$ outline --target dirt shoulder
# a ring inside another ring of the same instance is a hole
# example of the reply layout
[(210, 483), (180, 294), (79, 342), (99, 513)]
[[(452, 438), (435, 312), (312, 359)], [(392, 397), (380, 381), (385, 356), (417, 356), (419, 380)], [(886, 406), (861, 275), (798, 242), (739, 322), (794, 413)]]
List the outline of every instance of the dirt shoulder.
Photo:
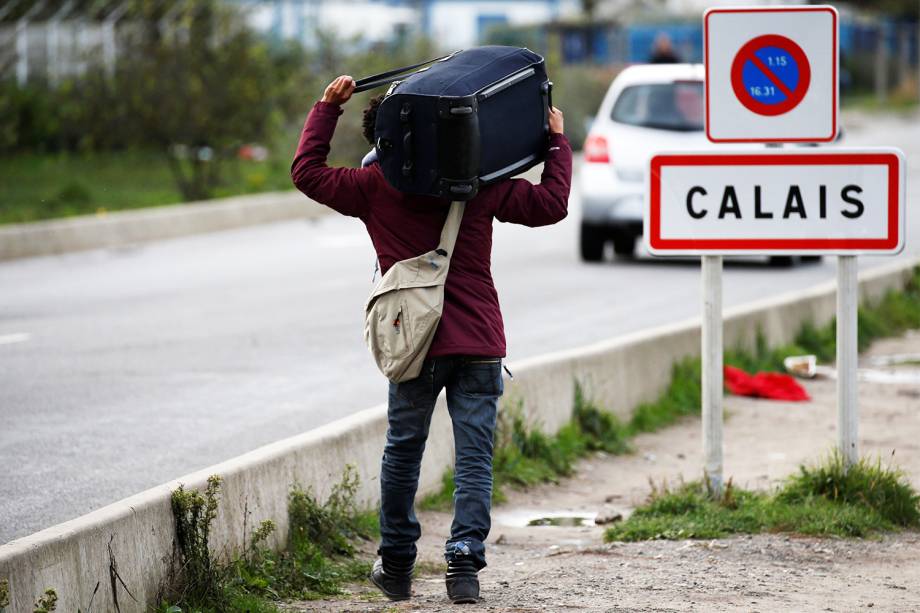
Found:
[[(852, 611), (857, 610), (920, 611), (920, 532), (904, 532), (866, 540), (823, 539), (770, 535), (702, 541), (666, 541), (603, 544), (603, 527), (526, 526), (528, 520), (558, 513), (567, 516), (626, 513), (647, 496), (650, 482), (692, 480), (700, 476), (701, 450), (698, 419), (689, 419), (673, 427), (634, 439), (635, 453), (627, 456), (597, 455), (579, 463), (575, 476), (560, 483), (511, 493), (509, 501), (493, 510), (493, 527), (488, 550), (489, 567), (481, 572), (483, 602), (468, 611), (558, 611), (572, 609), (591, 611)], [(819, 379), (804, 383), (813, 400), (803, 404), (726, 397), (725, 470), (738, 486), (768, 489), (803, 463), (817, 459), (835, 444), (835, 380)], [(890, 459), (907, 471), (914, 485), (920, 488), (920, 382), (885, 383), (866, 381), (860, 382), (860, 451)], [(453, 610), (445, 598), (440, 552), (451, 518), (445, 513), (422, 513), (423, 535), (419, 552), (430, 571), (415, 582), (415, 598), (405, 603), (388, 603), (367, 585), (354, 585), (350, 596), (341, 599), (291, 604), (291, 610), (374, 611)], [(901, 338), (880, 341), (861, 359), (866, 366), (873, 357), (897, 354), (920, 354), (920, 331)], [(920, 370), (917, 363), (881, 370), (903, 374)]]

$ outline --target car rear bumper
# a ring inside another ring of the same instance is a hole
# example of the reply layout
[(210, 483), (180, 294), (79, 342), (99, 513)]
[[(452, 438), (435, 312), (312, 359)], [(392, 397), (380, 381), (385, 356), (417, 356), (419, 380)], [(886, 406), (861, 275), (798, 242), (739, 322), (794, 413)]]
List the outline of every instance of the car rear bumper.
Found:
[(605, 164), (584, 164), (581, 169), (580, 191), (582, 203), (582, 220), (587, 223), (602, 225), (629, 225), (638, 224), (641, 228), (645, 206), (645, 185), (641, 182), (627, 182), (617, 179), (611, 168)]
[(616, 238), (641, 237), (643, 234), (643, 224), (641, 220), (619, 220), (595, 221), (583, 220), (582, 223), (583, 228), (593, 230), (607, 236)]

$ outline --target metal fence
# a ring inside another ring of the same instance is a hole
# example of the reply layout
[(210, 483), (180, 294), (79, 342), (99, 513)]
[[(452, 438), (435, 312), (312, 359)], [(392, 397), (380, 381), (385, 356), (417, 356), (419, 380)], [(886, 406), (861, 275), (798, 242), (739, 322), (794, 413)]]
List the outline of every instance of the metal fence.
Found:
[(81, 74), (85, 72), (91, 63), (100, 63), (110, 70), (114, 70), (117, 52), (116, 32), (114, 27), (104, 24), (69, 21), (56, 23), (38, 23), (25, 26), (9, 25), (0, 25), (0, 79), (14, 76), (20, 85), (35, 79), (42, 79), (54, 84), (63, 77)]

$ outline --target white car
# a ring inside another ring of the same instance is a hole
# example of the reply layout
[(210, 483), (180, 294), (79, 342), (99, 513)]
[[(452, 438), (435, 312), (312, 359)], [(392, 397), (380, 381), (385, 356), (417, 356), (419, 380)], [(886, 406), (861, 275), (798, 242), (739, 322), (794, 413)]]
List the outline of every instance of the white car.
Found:
[[(703, 151), (726, 147), (709, 142), (704, 133), (704, 67), (699, 64), (634, 65), (621, 72), (612, 83), (600, 107), (584, 145), (584, 161), (580, 174), (580, 190), (582, 202), (580, 249), (582, 260), (598, 261), (603, 258), (606, 242), (612, 241), (616, 256), (628, 257), (634, 254), (637, 239), (642, 236), (647, 174), (651, 156), (657, 153), (686, 150)], [(735, 149), (753, 147), (733, 145)]]

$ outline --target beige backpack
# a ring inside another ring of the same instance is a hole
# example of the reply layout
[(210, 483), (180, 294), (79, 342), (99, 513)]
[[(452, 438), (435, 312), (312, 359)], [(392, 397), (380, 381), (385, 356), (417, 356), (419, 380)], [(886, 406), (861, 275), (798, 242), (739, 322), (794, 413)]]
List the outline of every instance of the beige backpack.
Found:
[(464, 210), (464, 202), (453, 201), (441, 234), (438, 248), (417, 257), (396, 262), (378, 282), (367, 301), (365, 309), (365, 340), (378, 367), (389, 380), (399, 383), (418, 377), (443, 313), (444, 287)]

